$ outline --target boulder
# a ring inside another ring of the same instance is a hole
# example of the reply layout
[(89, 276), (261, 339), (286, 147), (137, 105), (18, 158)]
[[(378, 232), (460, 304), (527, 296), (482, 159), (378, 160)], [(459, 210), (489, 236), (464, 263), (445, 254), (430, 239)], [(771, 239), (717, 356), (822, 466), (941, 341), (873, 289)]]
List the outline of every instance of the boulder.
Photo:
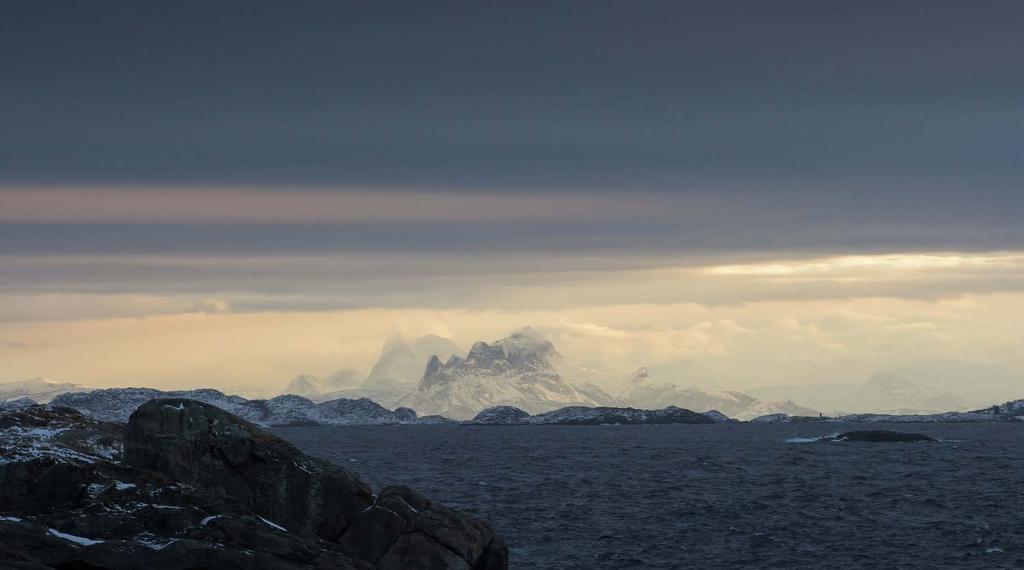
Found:
[(132, 415), (125, 431), (125, 464), (131, 467), (165, 473), (174, 479), (203, 489), (208, 493), (229, 497), (239, 501), (254, 512), (296, 533), (331, 533), (333, 528), (344, 527), (346, 519), (368, 508), (374, 502), (370, 487), (350, 471), (325, 461), (306, 456), (292, 445), (250, 423), (211, 405), (185, 399), (160, 399), (141, 405)]

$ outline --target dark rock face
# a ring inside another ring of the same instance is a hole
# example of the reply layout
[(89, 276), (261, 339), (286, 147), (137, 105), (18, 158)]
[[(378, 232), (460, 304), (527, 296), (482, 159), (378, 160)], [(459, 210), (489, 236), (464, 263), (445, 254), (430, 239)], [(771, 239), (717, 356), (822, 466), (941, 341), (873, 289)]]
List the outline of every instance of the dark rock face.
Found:
[(125, 431), (125, 465), (164, 473), (177, 480), (240, 501), (251, 510), (294, 532), (314, 532), (322, 525), (341, 524), (349, 517), (371, 505), (373, 501), (370, 488), (349, 471), (324, 461), (305, 456), (290, 444), (218, 408), (190, 400), (167, 399), (148, 402), (133, 413)]
[(839, 435), (834, 438), (835, 441), (866, 442), (930, 442), (938, 441), (933, 438), (924, 434), (897, 432), (882, 430), (874, 430), (872, 431), (859, 431), (847, 432)]
[(137, 411), (124, 429), (124, 463), (120, 463), (122, 426), (92, 421), (71, 410), (34, 407), (22, 412), (0, 414), (0, 568), (168, 569), (175, 568), (225, 568), (250, 569), (331, 568), (361, 570), (433, 569), (498, 570), (507, 568), (507, 546), (485, 523), (438, 505), (403, 487), (385, 488), (377, 499), (356, 475), (335, 465), (306, 456), (287, 443), (218, 408), (194, 401), (176, 399), (148, 402)]

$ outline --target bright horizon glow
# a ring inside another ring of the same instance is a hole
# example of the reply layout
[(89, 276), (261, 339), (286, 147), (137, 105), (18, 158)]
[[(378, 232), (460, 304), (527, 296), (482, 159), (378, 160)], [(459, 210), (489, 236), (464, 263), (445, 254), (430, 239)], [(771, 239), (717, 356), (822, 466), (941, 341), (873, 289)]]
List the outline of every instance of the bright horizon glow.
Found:
[[(97, 386), (212, 387), (255, 396), (273, 395), (292, 377), (301, 373), (324, 375), (345, 367), (367, 372), (386, 337), (397, 330), (409, 335), (438, 334), (455, 339), (464, 349), (477, 340), (493, 341), (522, 326), (533, 326), (548, 335), (568, 358), (609, 374), (611, 391), (640, 365), (667, 370), (659, 380), (708, 388), (747, 389), (772, 385), (861, 381), (879, 369), (951, 358), (994, 365), (1024, 374), (1024, 361), (1016, 347), (1024, 322), (1024, 255), (1020, 252), (948, 252), (841, 256), (714, 265), (698, 260), (692, 265), (629, 267), (600, 270), (600, 264), (555, 274), (543, 260), (518, 261), (517, 275), (494, 280), (486, 267), (442, 265), (442, 274), (455, 271), (456, 278), (421, 273), (414, 290), (406, 289), (409, 274), (369, 278), (363, 295), (336, 297), (334, 289), (307, 289), (300, 304), (291, 291), (252, 292), (247, 277), (286, 279), (326, 264), (331, 257), (309, 256), (278, 265), (263, 258), (221, 264), (213, 259), (113, 258), (147, 273), (162, 264), (186, 264), (183, 276), (227, 267), (220, 291), (187, 291), (188, 279), (171, 278), (148, 294), (107, 289), (124, 278), (99, 266), (109, 281), (97, 281), (93, 291), (82, 293), (32, 291), (27, 287), (0, 300), (0, 374), (6, 381), (42, 375)], [(355, 257), (369, 268), (389, 263), (389, 258)], [(47, 267), (45, 258), (34, 257), (26, 263), (33, 272)], [(78, 273), (103, 259), (79, 260)], [(62, 268), (69, 259), (58, 257), (49, 261)]]
[(793, 276), (859, 273), (882, 272), (909, 272), (960, 268), (993, 269), (1024, 269), (1024, 254), (1017, 252), (971, 253), (951, 252), (925, 253), (897, 253), (873, 255), (849, 255), (802, 260), (769, 262), (763, 263), (713, 266), (704, 270), (709, 274), (735, 276)]

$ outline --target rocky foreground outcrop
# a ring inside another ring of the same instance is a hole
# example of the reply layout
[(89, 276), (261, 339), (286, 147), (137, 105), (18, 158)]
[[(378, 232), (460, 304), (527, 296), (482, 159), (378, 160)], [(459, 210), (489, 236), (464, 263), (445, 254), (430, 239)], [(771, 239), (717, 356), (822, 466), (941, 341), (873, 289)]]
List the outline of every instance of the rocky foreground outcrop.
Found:
[(200, 568), (330, 568), (372, 570), (491, 570), (507, 568), (507, 546), (487, 524), (433, 502), (405, 487), (387, 487), (376, 496), (357, 475), (337, 465), (304, 455), (292, 445), (219, 408), (192, 400), (166, 399), (144, 403), (125, 425), (95, 421), (71, 409), (34, 407), (0, 414), (0, 568), (148, 569)]

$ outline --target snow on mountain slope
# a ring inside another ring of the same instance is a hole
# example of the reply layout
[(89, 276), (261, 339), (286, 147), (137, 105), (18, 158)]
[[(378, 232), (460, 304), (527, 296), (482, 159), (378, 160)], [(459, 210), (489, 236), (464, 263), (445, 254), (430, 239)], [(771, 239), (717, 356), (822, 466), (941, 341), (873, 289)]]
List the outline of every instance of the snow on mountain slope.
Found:
[[(80, 393), (67, 393), (55, 398), (51, 405), (70, 407), (96, 419), (107, 421), (125, 422), (140, 405), (152, 399), (173, 397), (193, 399), (219, 407), (253, 423), (269, 426), (308, 425), (372, 425), (406, 423), (419, 423), (416, 413), (409, 409), (389, 410), (368, 399), (339, 399), (318, 403), (297, 395), (285, 395), (266, 400), (250, 400), (237, 396), (226, 395), (216, 390), (206, 389), (179, 391), (163, 391), (146, 388), (117, 388)], [(436, 423), (435, 419), (427, 423)]]
[(804, 407), (797, 404), (790, 400), (782, 399), (773, 399), (771, 400), (759, 400), (739, 412), (733, 416), (734, 419), (743, 420), (749, 420), (753, 418), (769, 414), (785, 414), (791, 416), (807, 416), (811, 417), (821, 415), (819, 411)]
[(483, 342), (475, 343), (465, 358), (453, 356), (445, 362), (435, 356), (431, 358), (416, 390), (401, 400), (400, 404), (414, 409), (421, 414), (438, 414), (460, 419), (469, 419), (485, 408), (503, 405), (515, 406), (531, 413), (540, 413), (571, 405), (598, 406), (611, 398), (592, 385), (582, 389), (564, 380), (550, 361), (561, 358), (551, 343), (537, 337), (528, 328), (490, 344)]
[(572, 384), (592, 397), (603, 405), (615, 406), (618, 401), (599, 386), (617, 383), (617, 375), (583, 366), (571, 361), (554, 348), (553, 344), (541, 334), (531, 327), (527, 326), (513, 332), (509, 337), (498, 342), (505, 348), (512, 351), (525, 351), (542, 353), (547, 360), (562, 379)]
[(60, 406), (72, 408), (97, 420), (123, 422), (142, 404), (153, 399), (168, 397), (179, 397), (193, 399), (214, 405), (250, 421), (255, 421), (261, 415), (249, 403), (247, 399), (237, 396), (229, 396), (212, 389), (206, 389), (175, 391), (164, 391), (148, 388), (113, 388), (82, 392), (75, 392), (58, 395), (51, 403), (52, 406)]
[(38, 403), (44, 403), (48, 402), (60, 394), (77, 390), (85, 390), (82, 386), (74, 383), (62, 382), (41, 378), (36, 378), (27, 380), (0, 383), (0, 401), (16, 400), (22, 398), (28, 398)]
[(650, 378), (647, 368), (641, 368), (636, 372), (624, 391), (620, 395), (620, 400), (629, 405), (647, 409), (657, 409), (669, 406), (676, 406), (701, 412), (716, 410), (732, 418), (743, 420), (770, 414), (781, 413), (792, 415), (818, 415), (818, 411), (800, 406), (789, 400), (781, 399), (761, 400), (740, 392), (732, 391), (707, 391), (695, 387), (683, 388), (667, 382), (659, 383)]

